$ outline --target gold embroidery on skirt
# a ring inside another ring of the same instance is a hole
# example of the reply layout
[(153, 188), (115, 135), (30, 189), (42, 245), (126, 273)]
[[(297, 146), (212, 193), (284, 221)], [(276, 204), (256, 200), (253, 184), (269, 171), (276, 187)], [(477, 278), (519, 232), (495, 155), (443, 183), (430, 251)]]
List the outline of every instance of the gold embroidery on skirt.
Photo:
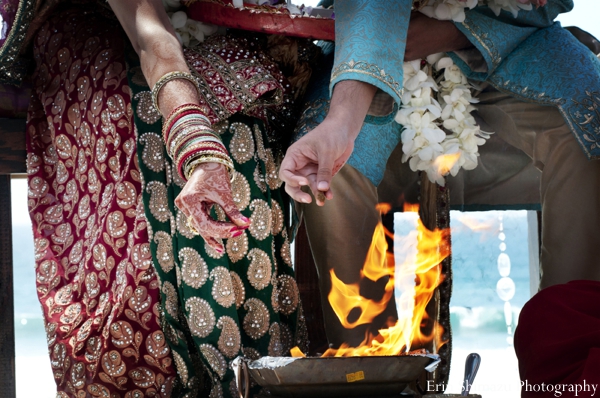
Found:
[(177, 320), (178, 310), (178, 300), (177, 291), (175, 287), (171, 282), (167, 281), (163, 283), (162, 291), (165, 296), (165, 302), (164, 306), (166, 311), (170, 315)]
[(261, 338), (267, 331), (269, 327), (270, 319), (268, 308), (262, 301), (256, 298), (250, 298), (244, 303), (244, 308), (248, 311), (243, 321), (243, 328), (246, 334), (255, 340)]
[(183, 358), (175, 351), (172, 352), (174, 358), (174, 362), (178, 373), (181, 378), (182, 383), (187, 386), (189, 374), (187, 367)]
[[(217, 252), (213, 247), (209, 245), (205, 242), (204, 247), (206, 254), (210, 257), (214, 259), (218, 259), (222, 258), (225, 254), (222, 252)], [(223, 239), (219, 238), (215, 238), (216, 241), (221, 244), (223, 243)]]
[(214, 300), (223, 307), (228, 308), (235, 303), (235, 295), (233, 283), (229, 271), (224, 266), (217, 266), (210, 273), (210, 279), (213, 283), (211, 293)]
[(232, 158), (238, 163), (242, 164), (252, 159), (254, 155), (255, 146), (251, 129), (246, 125), (242, 123), (231, 123), (230, 130), (233, 134), (229, 146)]
[(233, 264), (235, 263), (244, 258), (244, 257), (248, 251), (248, 237), (245, 231), (239, 236), (227, 239), (226, 250), (229, 257)]
[(265, 288), (269, 285), (272, 273), (272, 265), (268, 254), (258, 248), (254, 248), (249, 252), (247, 257), (252, 261), (248, 267), (247, 274), (249, 283), (257, 290), (261, 290)]
[(291, 276), (287, 275), (281, 275), (278, 277), (279, 293), (280, 312), (286, 315), (290, 315), (292, 313), (297, 309), (299, 301), (299, 290), (297, 286), (296, 281)]
[(268, 237), (271, 231), (271, 210), (268, 204), (264, 200), (258, 199), (254, 199), (249, 206), (249, 207), (253, 212), (250, 218), (251, 224), (248, 229), (253, 237), (259, 240), (263, 240)]
[(274, 236), (278, 234), (282, 231), (284, 224), (284, 217), (280, 204), (273, 200), (272, 205), (271, 213), (272, 217), (272, 228), (271, 232)]
[(217, 323), (217, 328), (221, 329), (221, 334), (218, 341), (218, 348), (227, 358), (234, 358), (239, 355), (241, 346), (241, 335), (237, 324), (235, 320), (228, 316), (222, 316)]
[(242, 281), (240, 276), (234, 271), (230, 271), (234, 293), (235, 297), (236, 309), (238, 309), (244, 304), (245, 300), (245, 288)]
[(139, 100), (136, 110), (137, 115), (141, 120), (147, 124), (153, 124), (157, 122), (162, 116), (154, 107), (152, 99), (152, 95), (150, 91), (144, 91), (136, 94), (133, 98)]
[(179, 252), (179, 258), (181, 262), (181, 276), (183, 281), (189, 286), (195, 289), (199, 289), (206, 281), (208, 279), (209, 273), (208, 267), (206, 263), (199, 253), (194, 249), (190, 247), (184, 247)]
[(271, 326), (269, 330), (270, 339), (268, 347), (268, 354), (271, 356), (278, 357), (284, 354), (282, 345), (281, 340), (280, 325), (275, 321)]
[(209, 344), (200, 344), (200, 350), (213, 370), (222, 378), (225, 374), (227, 370), (227, 362), (223, 356), (216, 348)]
[(233, 200), (237, 206), (238, 210), (242, 211), (249, 205), (251, 197), (251, 191), (249, 183), (243, 174), (236, 171), (235, 173), (235, 177), (232, 184), (232, 194)]
[(144, 133), (139, 137), (139, 142), (144, 144), (142, 155), (142, 160), (149, 169), (155, 172), (159, 172), (163, 171), (165, 166), (164, 147), (163, 139), (157, 133)]
[(205, 300), (199, 297), (190, 297), (185, 304), (185, 309), (189, 312), (188, 323), (192, 334), (197, 337), (204, 338), (208, 336), (214, 329), (216, 322), (215, 315), (209, 303)]
[(157, 231), (154, 236), (154, 241), (157, 245), (157, 252), (156, 256), (159, 264), (164, 273), (168, 273), (173, 269), (174, 265), (174, 258), (172, 242), (172, 238), (167, 232), (161, 231)]
[(167, 188), (163, 183), (156, 181), (150, 181), (147, 185), (146, 190), (150, 193), (149, 206), (150, 211), (153, 216), (160, 222), (165, 222), (169, 221), (171, 215), (168, 202)]

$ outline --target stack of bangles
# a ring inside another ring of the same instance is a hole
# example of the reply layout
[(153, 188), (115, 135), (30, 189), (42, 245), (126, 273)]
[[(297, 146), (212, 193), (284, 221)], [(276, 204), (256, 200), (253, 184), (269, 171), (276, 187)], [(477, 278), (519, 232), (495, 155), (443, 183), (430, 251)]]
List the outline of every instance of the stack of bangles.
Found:
[[(204, 115), (200, 106), (192, 103), (179, 106), (170, 113), (163, 123), (163, 137), (167, 152), (177, 167), (177, 172), (184, 180), (188, 180), (198, 165), (210, 162), (220, 163), (226, 167), (232, 177), (234, 170), (233, 163), (219, 136), (211, 128), (211, 124), (208, 118)], [(162, 76), (151, 91), (157, 107), (158, 92), (167, 81), (182, 78), (190, 81), (197, 85), (191, 74), (182, 72), (172, 72)]]

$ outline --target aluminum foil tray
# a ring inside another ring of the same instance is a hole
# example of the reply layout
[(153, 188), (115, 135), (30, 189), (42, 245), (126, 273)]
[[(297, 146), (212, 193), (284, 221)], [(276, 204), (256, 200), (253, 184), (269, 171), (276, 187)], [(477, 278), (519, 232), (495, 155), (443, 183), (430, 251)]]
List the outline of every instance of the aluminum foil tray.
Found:
[(365, 396), (399, 396), (408, 384), (418, 379), (424, 370), (435, 360), (430, 357), (414, 355), (401, 356), (304, 358), (292, 360), (282, 358), (283, 362), (277, 363), (276, 359), (270, 363), (258, 361), (250, 362), (248, 370), (253, 379), (260, 385), (268, 390), (273, 396), (282, 397), (315, 398)]

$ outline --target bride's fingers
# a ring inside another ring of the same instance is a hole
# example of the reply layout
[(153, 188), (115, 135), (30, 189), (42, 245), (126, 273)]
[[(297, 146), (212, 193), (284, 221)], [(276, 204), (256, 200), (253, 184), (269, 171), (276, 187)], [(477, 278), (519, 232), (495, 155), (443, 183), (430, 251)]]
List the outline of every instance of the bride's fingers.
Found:
[(209, 211), (210, 206), (205, 201), (199, 209), (197, 206), (192, 209), (190, 223), (197, 231), (201, 235), (206, 239), (210, 237), (215, 238), (221, 238), (226, 239), (238, 236), (242, 234), (245, 227), (240, 227), (232, 223), (216, 221), (210, 216)]

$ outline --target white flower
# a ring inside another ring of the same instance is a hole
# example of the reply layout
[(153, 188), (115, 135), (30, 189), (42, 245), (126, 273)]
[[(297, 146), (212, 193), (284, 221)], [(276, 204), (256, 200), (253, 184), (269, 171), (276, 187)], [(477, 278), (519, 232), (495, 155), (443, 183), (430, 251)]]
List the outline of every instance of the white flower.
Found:
[(178, 11), (174, 13), (173, 13), (171, 17), (171, 23), (174, 29), (179, 29), (183, 28), (186, 24), (188, 18), (187, 17), (186, 13), (183, 11)]
[(498, 16), (502, 10), (507, 11), (512, 13), (515, 18), (518, 16), (518, 12), (522, 9), (528, 11), (533, 9), (531, 3), (522, 3), (517, 0), (488, 0), (480, 3), (485, 4)]

